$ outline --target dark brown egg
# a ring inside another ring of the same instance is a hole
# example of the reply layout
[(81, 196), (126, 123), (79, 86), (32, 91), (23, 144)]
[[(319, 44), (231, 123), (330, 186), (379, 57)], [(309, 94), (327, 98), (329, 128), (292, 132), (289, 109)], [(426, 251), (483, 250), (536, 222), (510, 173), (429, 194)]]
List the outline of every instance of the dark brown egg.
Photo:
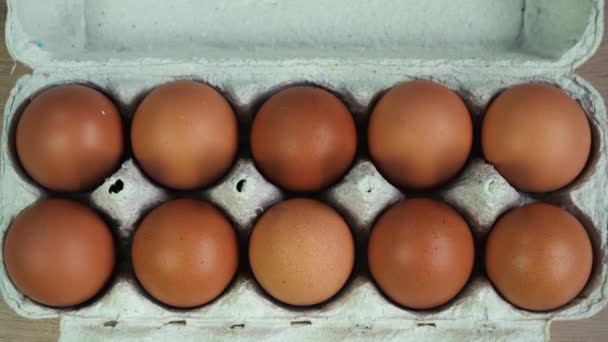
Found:
[(95, 296), (109, 280), (115, 264), (115, 250), (112, 234), (102, 219), (91, 209), (77, 202), (59, 199), (50, 199), (35, 204), (18, 215), (9, 229), (4, 242), (4, 262), (9, 276), (16, 288), (26, 296), (39, 303), (50, 306), (59, 307), (75, 306), (83, 303)]
[(210, 302), (222, 293), (236, 273), (239, 258), (237, 235), (231, 224), (219, 210), (206, 202), (184, 199), (168, 202), (152, 210), (144, 219), (136, 231), (132, 246), (132, 262), (136, 276), (143, 287), (150, 295), (159, 301), (170, 306), (182, 308), (196, 307)]
[(525, 309), (537, 311), (551, 310), (567, 304), (578, 295), (588, 281), (592, 269), (593, 255), (590, 240), (584, 228), (576, 218), (561, 208), (543, 203), (537, 203), (513, 209), (498, 220), (489, 235), (486, 245), (486, 253), (485, 257), (487, 274), (497, 290), (512, 304)]
[(238, 146), (238, 124), (236, 116), (227, 100), (218, 92), (208, 85), (193, 81), (182, 80), (165, 84), (157, 88), (147, 95), (137, 109), (132, 123), (131, 134), (133, 151), (138, 162), (147, 175), (159, 183), (172, 189), (188, 190), (209, 185), (226, 173), (234, 160)]
[(555, 87), (543, 84), (525, 84), (512, 87), (501, 94), (491, 104), (484, 118), (482, 129), (482, 144), (485, 157), (511, 185), (523, 191), (538, 192), (554, 191), (567, 185), (579, 175), (585, 166), (589, 157), (591, 145), (591, 131), (587, 117), (579, 104), (561, 90)]
[(318, 201), (309, 199), (293, 199), (279, 203), (266, 212), (253, 229), (249, 245), (249, 259), (254, 276), (261, 286), (273, 297), (285, 303), (300, 306), (314, 305), (325, 301), (337, 293), (345, 284), (352, 270), (354, 262), (354, 243), (350, 229), (341, 216), (330, 207)]
[(371, 274), (379, 287), (390, 298), (400, 305), (415, 309), (430, 309), (444, 304), (453, 298), (463, 289), (472, 271), (474, 260), (474, 244), (472, 234), (467, 224), (457, 212), (445, 204), (427, 199), (413, 199), (401, 202), (395, 205), (382, 215), (371, 232), (368, 251), (368, 260)]
[(419, 190), (437, 187), (456, 175), (465, 164), (471, 149), (473, 138), (473, 128), (470, 114), (465, 104), (455, 92), (439, 84), (430, 81), (418, 80), (396, 85), (383, 96), (375, 107), (370, 118), (368, 130), (368, 139), (370, 155), (381, 173), (392, 183), (399, 187)]
[(16, 147), (19, 159), (24, 169), (35, 181), (52, 190), (66, 192), (85, 191), (90, 190), (100, 183), (118, 167), (123, 151), (123, 135), (121, 118), (116, 108), (110, 100), (101, 93), (91, 88), (80, 85), (65, 85), (52, 88), (35, 97), (25, 109), (18, 123), (16, 131)]
[(328, 186), (340, 178), (350, 166), (355, 156), (357, 141), (355, 124), (352, 115), (346, 107), (337, 97), (322, 89), (308, 86), (297, 86), (280, 91), (263, 104), (255, 117), (251, 133), (251, 145), (253, 156), (257, 166), (266, 177), (283, 188), (293, 191), (309, 192), (316, 191)]

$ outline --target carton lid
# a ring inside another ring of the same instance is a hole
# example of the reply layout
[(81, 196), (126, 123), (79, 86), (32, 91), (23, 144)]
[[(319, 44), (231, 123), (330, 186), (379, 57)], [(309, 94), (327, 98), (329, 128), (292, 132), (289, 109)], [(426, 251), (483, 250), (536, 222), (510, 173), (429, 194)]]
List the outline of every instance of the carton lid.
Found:
[(402, 67), (412, 66), (503, 67), (517, 69), (560, 69), (562, 73), (572, 70), (591, 56), (600, 43), (603, 27), (603, 0), (523, 0), (501, 1), (471, 0), (450, 1), (436, 0), (386, 0), (382, 1), (354, 0), (249, 0), (215, 1), (179, 0), (167, 1), (8, 0), (9, 13), (6, 25), (6, 40), (9, 51), (14, 58), (36, 69), (145, 64), (212, 63), (283, 64), (300, 63), (354, 64), (363, 62)]

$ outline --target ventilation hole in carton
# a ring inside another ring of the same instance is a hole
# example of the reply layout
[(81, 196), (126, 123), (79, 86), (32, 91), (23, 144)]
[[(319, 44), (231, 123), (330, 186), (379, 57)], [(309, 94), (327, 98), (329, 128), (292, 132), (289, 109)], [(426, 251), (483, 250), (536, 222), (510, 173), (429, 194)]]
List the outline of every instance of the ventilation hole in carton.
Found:
[(434, 323), (417, 323), (417, 326), (420, 327), (431, 327), (435, 328), (436, 326), (436, 324)]
[(107, 321), (103, 323), (103, 327), (109, 327), (113, 328), (117, 326), (119, 322), (116, 320), (109, 320), (111, 321)]
[(313, 323), (309, 320), (302, 320), (300, 321), (291, 321), (291, 326), (311, 326), (312, 324)]
[(172, 320), (174, 321), (170, 321), (163, 324), (165, 326), (169, 325), (186, 326), (187, 324), (186, 320)]
[(241, 192), (245, 191), (246, 186), (247, 182), (245, 179), (242, 179), (237, 182), (236, 187), (237, 192), (241, 193)]
[(117, 180), (109, 187), (108, 192), (111, 194), (117, 194), (123, 190), (124, 186), (124, 185), (123, 181), (119, 179), (120, 180)]
[(243, 323), (237, 323), (239, 324), (234, 324), (230, 326), (230, 329), (233, 330), (237, 329), (241, 329), (245, 328), (246, 325)]

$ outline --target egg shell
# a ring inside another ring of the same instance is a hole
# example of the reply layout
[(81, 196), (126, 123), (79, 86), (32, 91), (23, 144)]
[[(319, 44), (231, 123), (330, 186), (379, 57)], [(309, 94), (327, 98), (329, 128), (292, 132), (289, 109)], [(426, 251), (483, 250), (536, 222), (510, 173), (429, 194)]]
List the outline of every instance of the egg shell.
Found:
[(370, 234), (368, 252), (368, 261), (371, 274), (376, 283), (389, 298), (403, 306), (415, 309), (430, 309), (445, 304), (457, 295), (465, 286), (472, 272), (474, 260), (474, 243), (472, 234), (466, 222), (455, 210), (443, 203), (428, 199), (412, 199), (397, 203), (386, 211), (374, 226)]
[(154, 298), (167, 305), (180, 308), (189, 308), (204, 305), (219, 296), (225, 289), (235, 275), (238, 265), (239, 255), (237, 235), (231, 224), (221, 212), (211, 204), (195, 200), (179, 199), (167, 202), (154, 209), (143, 219), (134, 236), (131, 253), (133, 266), (136, 277), (145, 290)]
[(473, 126), (471, 116), (464, 102), (455, 92), (444, 86), (428, 80), (416, 80), (396, 85), (383, 95), (372, 111), (367, 131), (370, 156), (378, 168), (387, 179), (398, 187), (417, 190), (434, 188), (444, 183), (456, 175), (465, 164), (470, 153), (473, 141)]
[(111, 277), (115, 262), (115, 248), (112, 234), (102, 218), (93, 210), (77, 202), (61, 199), (51, 199), (41, 201), (26, 209), (18, 215), (8, 231), (3, 248), (5, 267), (13, 283), (22, 293), (38, 303), (55, 307), (67, 307), (81, 304), (91, 299), (104, 287)]
[(542, 203), (535, 203), (513, 209), (498, 220), (487, 238), (485, 261), (488, 276), (498, 291), (511, 303), (522, 308), (535, 311), (553, 310), (566, 304), (579, 294), (587, 282), (591, 273), (593, 261), (593, 254), (591, 242), (584, 228), (576, 218), (566, 211), (558, 207)]
[(484, 117), (482, 128), (482, 145), (485, 158), (515, 187), (522, 191), (535, 192), (545, 192), (557, 190), (571, 183), (583, 170), (590, 155), (591, 143), (591, 131), (589, 122), (585, 113), (577, 102), (560, 89), (550, 85), (537, 83), (516, 85), (506, 90), (493, 101)]
[(19, 159), (24, 169), (36, 182), (49, 189), (62, 192), (87, 191), (98, 185), (118, 167), (123, 153), (123, 134), (121, 118), (117, 109), (107, 97), (98, 91), (85, 86), (73, 84), (53, 87), (37, 95), (25, 109), (18, 122), (16, 133), (16, 148)]
[(147, 175), (159, 183), (172, 189), (189, 190), (209, 185), (223, 176), (233, 163), (238, 147), (238, 121), (229, 103), (220, 93), (210, 86), (196, 81), (182, 80), (163, 84), (149, 93), (138, 107), (133, 119), (131, 130), (132, 148), (137, 161)]
[(309, 86), (295, 86), (280, 91), (265, 102), (255, 116), (251, 131), (251, 149), (256, 165), (265, 176), (278, 185), (290, 191), (309, 192), (320, 190), (330, 185), (339, 179), (351, 165), (355, 156), (357, 145), (357, 133), (353, 117), (346, 106), (334, 95), (320, 88)]
[(249, 258), (253, 274), (260, 285), (273, 297), (287, 304), (299, 306), (308, 306), (324, 302), (337, 293), (344, 285), (350, 276), (354, 262), (354, 244), (352, 234), (346, 222), (334, 209), (316, 200), (300, 198), (284, 201), (274, 206), (263, 215), (253, 229), (249, 244)]

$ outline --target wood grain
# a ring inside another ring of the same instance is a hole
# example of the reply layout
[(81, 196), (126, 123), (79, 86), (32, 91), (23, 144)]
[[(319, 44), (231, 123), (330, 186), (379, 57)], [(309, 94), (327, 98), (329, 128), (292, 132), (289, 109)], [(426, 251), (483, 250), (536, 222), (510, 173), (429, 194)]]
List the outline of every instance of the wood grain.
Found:
[[(57, 319), (47, 320), (29, 320), (18, 316), (0, 299), (0, 342), (41, 342), (56, 341), (59, 333), (59, 323)], [(577, 341), (584, 342), (608, 342), (608, 309), (604, 311), (594, 317), (585, 320), (562, 322), (555, 322), (551, 328), (551, 341), (556, 342)], [(601, 93), (604, 99), (608, 99), (608, 39), (606, 34), (602, 45), (594, 57), (579, 69), (577, 73), (593, 84)], [(0, 46), (0, 104), (2, 109), (11, 88), (19, 77), (30, 71), (25, 67), (14, 63), (8, 54), (4, 43)], [(6, 5), (4, 1), (0, 0), (0, 35), (4, 41), (4, 25), (6, 13)], [(0, 130), (2, 123), (0, 119)]]

